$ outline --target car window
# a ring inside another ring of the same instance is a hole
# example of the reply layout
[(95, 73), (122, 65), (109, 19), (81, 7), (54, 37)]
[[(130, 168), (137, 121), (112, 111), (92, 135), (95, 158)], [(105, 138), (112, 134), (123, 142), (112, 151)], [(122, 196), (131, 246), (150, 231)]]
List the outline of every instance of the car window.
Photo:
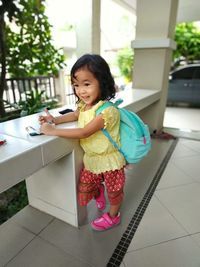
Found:
[(192, 79), (194, 75), (193, 76), (195, 69), (195, 67), (187, 67), (189, 68), (185, 68), (180, 70), (174, 71), (174, 73), (172, 75), (172, 79)]
[(200, 67), (196, 67), (193, 75), (193, 79), (200, 79)]

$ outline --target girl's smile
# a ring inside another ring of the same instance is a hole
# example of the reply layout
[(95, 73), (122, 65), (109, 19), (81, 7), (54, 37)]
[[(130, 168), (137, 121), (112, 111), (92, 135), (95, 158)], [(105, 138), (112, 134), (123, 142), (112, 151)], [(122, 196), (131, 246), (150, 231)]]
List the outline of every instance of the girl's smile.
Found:
[(98, 81), (90, 71), (86, 68), (81, 68), (75, 73), (75, 77), (73, 80), (73, 84), (72, 84), (75, 90), (75, 92), (79, 99), (81, 99), (88, 107), (92, 107), (93, 105), (97, 103), (100, 97), (100, 88), (99, 83)]

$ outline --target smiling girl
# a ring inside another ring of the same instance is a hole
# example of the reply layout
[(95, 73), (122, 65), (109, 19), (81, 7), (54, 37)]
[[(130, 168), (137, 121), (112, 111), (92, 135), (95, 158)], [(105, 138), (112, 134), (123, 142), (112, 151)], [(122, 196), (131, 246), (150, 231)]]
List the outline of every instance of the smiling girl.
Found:
[[(71, 81), (74, 92), (78, 99), (77, 104), (77, 110), (73, 112), (58, 117), (54, 117), (48, 114), (39, 118), (41, 125), (41, 132), (47, 135), (53, 135), (68, 138), (76, 138), (80, 139), (80, 144), (84, 151), (83, 164), (84, 166), (81, 172), (78, 187), (78, 196), (79, 204), (83, 206), (87, 205), (90, 200), (94, 198), (98, 209), (102, 211), (106, 208), (105, 191), (105, 186), (107, 191), (108, 199), (110, 204), (109, 211), (105, 213), (100, 217), (91, 222), (91, 227), (95, 230), (99, 231), (106, 230), (120, 224), (120, 214), (119, 210), (123, 200), (123, 191), (125, 180), (124, 168), (126, 163), (124, 158), (121, 154), (102, 133), (101, 129), (105, 127), (117, 144), (120, 142), (119, 130), (120, 122), (120, 116), (118, 110), (113, 106), (104, 109), (100, 115), (96, 116), (96, 110), (107, 101), (115, 97), (115, 84), (108, 65), (106, 61), (101, 56), (92, 54), (86, 54), (79, 58), (71, 69)], [(78, 128), (70, 129), (58, 129), (54, 125), (47, 123), (50, 119), (56, 125), (62, 123), (74, 121), (78, 120)]]

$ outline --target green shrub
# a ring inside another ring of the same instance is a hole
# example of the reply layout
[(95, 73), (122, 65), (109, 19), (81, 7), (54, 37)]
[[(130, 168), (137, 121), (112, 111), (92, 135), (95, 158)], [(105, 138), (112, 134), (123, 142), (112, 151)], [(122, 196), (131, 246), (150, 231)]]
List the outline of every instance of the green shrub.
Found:
[(4, 192), (0, 194), (0, 224), (1, 224), (17, 213), (19, 211), (27, 205), (28, 205), (28, 200), (25, 182), (23, 181), (18, 184)]
[(40, 91), (37, 89), (32, 89), (31, 91), (27, 91), (25, 94), (25, 96), (26, 100), (20, 101), (18, 104), (18, 105), (21, 110), (21, 116), (25, 116), (30, 115), (35, 113), (40, 112), (46, 107), (51, 109), (57, 107), (58, 103), (57, 101), (52, 99), (48, 99), (45, 95), (45, 91), (44, 90)]
[(129, 82), (132, 80), (132, 74), (134, 58), (134, 54), (132, 48), (128, 47), (125, 48), (120, 50), (119, 50), (117, 54), (117, 64), (119, 68), (121, 74), (125, 79), (128, 83)]

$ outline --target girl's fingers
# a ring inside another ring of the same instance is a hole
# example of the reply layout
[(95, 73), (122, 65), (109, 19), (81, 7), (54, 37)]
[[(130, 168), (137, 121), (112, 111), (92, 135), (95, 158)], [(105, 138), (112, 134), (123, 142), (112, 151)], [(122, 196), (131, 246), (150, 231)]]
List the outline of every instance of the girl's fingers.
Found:
[(48, 109), (45, 108), (44, 111), (46, 114), (46, 116), (40, 115), (38, 119), (40, 124), (42, 124), (46, 122), (50, 123), (50, 124), (54, 123), (54, 117), (49, 113)]
[(46, 107), (44, 110), (47, 115), (47, 116), (51, 116), (51, 115)]
[(42, 124), (40, 128), (40, 132), (41, 132), (47, 135), (50, 135), (52, 130), (53, 130), (54, 127), (51, 125), (47, 123), (43, 123), (45, 124)]
[(42, 124), (46, 121), (44, 116), (39, 116), (39, 123)]

